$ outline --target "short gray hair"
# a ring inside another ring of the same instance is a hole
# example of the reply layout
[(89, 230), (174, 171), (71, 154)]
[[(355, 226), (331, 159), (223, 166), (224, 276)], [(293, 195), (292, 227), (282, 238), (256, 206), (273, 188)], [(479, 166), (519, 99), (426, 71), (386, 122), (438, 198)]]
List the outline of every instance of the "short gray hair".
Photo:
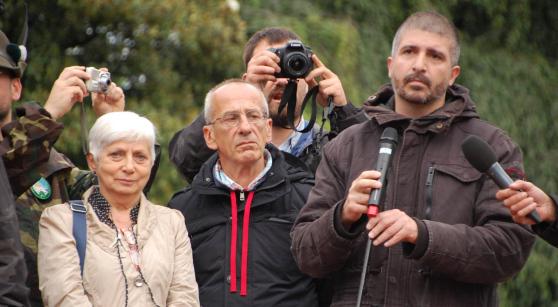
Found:
[(250, 86), (257, 90), (261, 97), (261, 105), (264, 117), (265, 116), (266, 118), (269, 114), (269, 109), (267, 100), (261, 89), (249, 82), (241, 79), (229, 79), (222, 82), (215, 86), (206, 94), (204, 104), (204, 117), (206, 125), (213, 121), (212, 115), (214, 99), (214, 93), (220, 88), (230, 84), (245, 84)]
[(398, 29), (393, 39), (391, 55), (395, 56), (400, 43), (401, 37), (406, 30), (420, 30), (432, 33), (434, 33), (447, 38), (451, 40), (450, 53), (450, 60), (452, 65), (458, 65), (460, 54), (460, 45), (457, 30), (452, 22), (451, 22), (444, 16), (436, 12), (417, 12), (408, 17), (401, 25)]
[(103, 115), (98, 118), (90, 130), (88, 139), (89, 143), (89, 151), (97, 162), (101, 152), (106, 146), (118, 141), (122, 141), (131, 142), (140, 140), (144, 140), (148, 141), (151, 153), (152, 163), (154, 163), (155, 157), (155, 149), (156, 133), (154, 125), (148, 119), (130, 111), (125, 111), (121, 112), (111, 112)]

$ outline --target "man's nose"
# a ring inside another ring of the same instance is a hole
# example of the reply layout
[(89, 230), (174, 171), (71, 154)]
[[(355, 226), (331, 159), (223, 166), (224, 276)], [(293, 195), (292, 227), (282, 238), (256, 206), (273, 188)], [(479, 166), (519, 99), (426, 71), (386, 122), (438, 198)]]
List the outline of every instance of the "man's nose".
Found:
[(242, 134), (247, 134), (251, 132), (252, 125), (248, 120), (247, 116), (244, 114), (240, 116), (240, 120), (238, 126), (239, 132)]
[(413, 71), (423, 72), (426, 71), (426, 57), (424, 53), (418, 53), (413, 64)]

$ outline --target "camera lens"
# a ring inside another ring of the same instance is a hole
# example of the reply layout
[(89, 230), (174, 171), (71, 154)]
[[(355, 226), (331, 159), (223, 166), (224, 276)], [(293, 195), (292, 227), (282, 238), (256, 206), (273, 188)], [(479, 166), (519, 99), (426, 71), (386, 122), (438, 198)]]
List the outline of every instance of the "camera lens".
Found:
[(295, 71), (299, 71), (304, 69), (305, 62), (301, 59), (296, 58), (298, 59), (293, 59), (290, 63), (290, 65), (291, 69)]
[(297, 52), (290, 54), (286, 62), (286, 68), (289, 74), (297, 78), (304, 76), (307, 74), (310, 67), (309, 62), (307, 56), (302, 53)]
[(102, 92), (104, 92), (108, 91), (108, 89), (111, 83), (110, 74), (108, 73), (101, 73), (99, 77), (99, 85)]

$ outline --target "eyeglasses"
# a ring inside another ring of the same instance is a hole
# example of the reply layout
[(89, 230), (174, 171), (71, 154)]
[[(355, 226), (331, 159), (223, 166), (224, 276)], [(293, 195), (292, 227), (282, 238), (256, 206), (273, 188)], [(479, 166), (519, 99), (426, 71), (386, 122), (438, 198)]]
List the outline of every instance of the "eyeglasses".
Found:
[(240, 124), (243, 113), (248, 123), (251, 124), (262, 124), (263, 120), (267, 118), (267, 114), (263, 114), (259, 111), (255, 110), (249, 110), (244, 113), (240, 112), (232, 112), (226, 113), (221, 117), (217, 118), (213, 121), (207, 124), (212, 125), (218, 122), (223, 126), (227, 128), (232, 128), (236, 127)]

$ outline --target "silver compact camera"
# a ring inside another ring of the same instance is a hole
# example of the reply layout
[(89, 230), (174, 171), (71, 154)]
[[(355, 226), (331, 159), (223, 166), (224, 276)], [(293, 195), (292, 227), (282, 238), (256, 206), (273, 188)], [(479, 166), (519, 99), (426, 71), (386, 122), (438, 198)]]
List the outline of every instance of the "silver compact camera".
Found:
[(86, 73), (90, 74), (90, 79), (85, 81), (86, 87), (89, 92), (106, 93), (111, 83), (111, 78), (109, 72), (102, 71), (97, 69), (93, 67), (86, 67)]

